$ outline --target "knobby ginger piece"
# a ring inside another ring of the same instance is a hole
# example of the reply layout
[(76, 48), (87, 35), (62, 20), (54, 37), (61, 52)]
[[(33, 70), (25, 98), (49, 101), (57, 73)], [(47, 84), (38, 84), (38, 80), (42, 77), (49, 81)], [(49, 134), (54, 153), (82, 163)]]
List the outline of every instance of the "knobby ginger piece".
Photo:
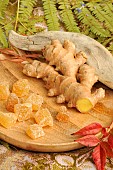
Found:
[(0, 82), (0, 100), (7, 100), (8, 97), (10, 93), (9, 89), (9, 85), (5, 83)]
[[(76, 103), (76, 108), (81, 112), (86, 112), (95, 106), (96, 103), (105, 97), (105, 90), (101, 88), (97, 89), (91, 94), (91, 90), (93, 85), (98, 81), (98, 77), (95, 73), (95, 69), (92, 67), (86, 64), (82, 65), (79, 69), (79, 71), (77, 75), (78, 80), (80, 81), (81, 87), (78, 88), (78, 95), (80, 92), (80, 97), (78, 99)], [(87, 99), (86, 97), (87, 95)]]
[(25, 101), (25, 102), (33, 104), (32, 105), (32, 110), (35, 111), (39, 110), (43, 103), (43, 97), (35, 93), (31, 93)]
[(30, 103), (24, 103), (22, 104), (16, 104), (14, 107), (14, 111), (17, 116), (18, 121), (24, 121), (30, 119), (32, 114), (32, 104)]
[(49, 110), (46, 108), (43, 109), (42, 107), (39, 111), (38, 110), (34, 116), (35, 120), (37, 124), (43, 127), (48, 126), (53, 126), (53, 119)]
[(20, 103), (18, 96), (14, 93), (10, 93), (10, 94), (7, 100), (6, 105), (6, 109), (10, 112), (14, 112), (14, 105)]
[(51, 44), (46, 46), (45, 45), (45, 49), (43, 51), (44, 58), (48, 61), (49, 61), (50, 66), (51, 65), (55, 65), (56, 66), (56, 70), (59, 70), (62, 74), (66, 76), (70, 76), (75, 78), (78, 71), (79, 66), (84, 64), (86, 62), (87, 56), (82, 52), (76, 53), (75, 49), (75, 45), (71, 41), (67, 40), (64, 41), (63, 45), (61, 44), (59, 40), (52, 40)]
[(15, 93), (18, 97), (22, 97), (28, 95), (30, 88), (30, 87), (29, 83), (27, 79), (20, 79), (13, 84), (12, 93)]
[(45, 63), (41, 63), (40, 61), (36, 61), (36, 60), (32, 62), (34, 63), (28, 64), (27, 64), (24, 66), (23, 73), (29, 76), (35, 75), (36, 78), (41, 78), (46, 82), (46, 86), (45, 86), (48, 90), (48, 96), (57, 96), (57, 98), (56, 102), (59, 103), (63, 103), (67, 102), (68, 103), (68, 107), (76, 107), (78, 111), (82, 112), (83, 113), (90, 111), (95, 105), (98, 101), (102, 100), (105, 96), (105, 90), (101, 88), (100, 88), (96, 90), (92, 93), (91, 89), (95, 82), (96, 83), (98, 81), (98, 77), (95, 74), (95, 70), (90, 66), (86, 64), (80, 66), (79, 69), (78, 76), (79, 82), (74, 78), (72, 77), (60, 75), (59, 73), (54, 70), (54, 68)]
[(15, 124), (17, 120), (17, 117), (14, 113), (10, 112), (1, 112), (0, 110), (0, 123), (3, 127), (8, 128), (9, 128)]
[(26, 129), (26, 133), (30, 138), (35, 139), (39, 138), (40, 137), (45, 135), (44, 131), (43, 130), (42, 126), (37, 125), (39, 124), (34, 124), (32, 125), (28, 125), (30, 126)]
[(64, 106), (62, 106), (56, 116), (56, 119), (61, 122), (69, 122), (70, 119), (68, 113), (67, 108)]

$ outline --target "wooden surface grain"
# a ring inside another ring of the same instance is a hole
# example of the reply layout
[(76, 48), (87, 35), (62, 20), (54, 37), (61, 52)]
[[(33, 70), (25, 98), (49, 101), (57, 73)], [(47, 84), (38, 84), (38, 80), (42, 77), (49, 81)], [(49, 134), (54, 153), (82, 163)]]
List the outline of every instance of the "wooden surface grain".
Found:
[[(47, 97), (47, 92), (44, 86), (44, 85), (43, 81), (38, 79), (32, 78), (25, 76), (22, 72), (22, 66), (23, 65), (14, 63), (7, 61), (2, 61), (0, 64), (0, 75), (1, 79), (0, 81), (4, 81), (8, 83), (11, 89), (13, 83), (18, 79), (23, 78), (27, 78), (30, 84), (31, 88), (32, 91), (37, 93), (43, 96), (44, 98), (45, 104), (51, 112), (52, 115), (54, 120), (54, 124), (53, 127), (45, 127), (44, 130), (46, 135), (36, 140), (32, 140), (26, 135), (25, 130), (28, 125), (33, 123), (33, 120), (29, 120), (24, 122), (19, 123), (19, 122), (9, 129), (5, 129), (4, 127), (0, 126), (0, 139), (1, 139), (9, 143), (21, 148), (28, 150), (44, 152), (59, 152), (72, 150), (81, 147), (81, 145), (75, 142), (74, 141), (75, 137), (70, 134), (89, 124), (94, 122), (98, 122), (104, 126), (108, 126), (113, 120), (113, 90), (108, 88), (105, 85), (104, 87), (106, 90), (106, 95), (104, 99), (99, 103), (89, 112), (84, 114), (80, 113), (75, 109), (68, 109), (69, 114), (70, 118), (70, 122), (66, 123), (58, 122), (55, 118), (55, 117), (61, 106), (60, 104), (56, 104), (55, 97)], [(96, 88), (103, 86), (101, 83), (97, 83), (95, 87)], [(3, 108), (1, 107), (0, 107), (1, 110)]]

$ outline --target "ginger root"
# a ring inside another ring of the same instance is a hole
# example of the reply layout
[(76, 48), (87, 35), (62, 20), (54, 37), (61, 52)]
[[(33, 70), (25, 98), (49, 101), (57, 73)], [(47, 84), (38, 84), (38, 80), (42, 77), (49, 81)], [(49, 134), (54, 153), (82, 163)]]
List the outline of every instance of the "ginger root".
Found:
[[(65, 40), (63, 45), (61, 44), (59, 40), (52, 40), (51, 44), (46, 46), (43, 52), (45, 58), (49, 63), (49, 65), (45, 63), (42, 63), (38, 61), (33, 61), (33, 63), (31, 64), (27, 64), (24, 66), (23, 73), (29, 76), (33, 77), (42, 78), (46, 83), (46, 87), (48, 90), (48, 96), (57, 96), (57, 103), (63, 103), (68, 102), (68, 107), (75, 107), (81, 112), (87, 112), (94, 107), (96, 103), (100, 100), (104, 98), (105, 94), (105, 90), (101, 88), (100, 88), (96, 90), (92, 93), (92, 86), (98, 81), (98, 77), (95, 74), (95, 69), (90, 66), (86, 65), (85, 63), (87, 59), (87, 56), (82, 52), (81, 51), (77, 53), (75, 49), (75, 45), (71, 42), (69, 40)], [(52, 65), (56, 66), (55, 70), (51, 65)], [(63, 75), (60, 74), (56, 71), (60, 71)]]
[[(28, 76), (34, 77), (41, 78), (46, 82), (46, 87), (48, 90), (48, 96), (57, 96), (57, 103), (63, 103), (68, 102), (68, 107), (76, 107), (78, 111), (82, 112), (83, 113), (87, 112), (93, 108), (98, 101), (104, 98), (105, 94), (105, 90), (101, 88), (100, 88), (96, 90), (92, 94), (91, 89), (94, 84), (98, 79), (98, 78), (95, 74), (95, 73), (94, 69), (86, 64), (83, 64), (82, 61), (80, 65), (79, 63), (79, 70), (77, 76), (77, 80), (78, 78), (79, 82), (77, 82), (76, 78), (72, 76), (72, 77), (61, 75), (56, 71), (55, 71), (53, 67), (45, 63), (42, 63), (39, 61), (34, 60), (31, 64), (25, 64), (22, 72)], [(61, 46), (60, 43), (59, 46)]]
[(52, 40), (52, 41), (51, 45), (47, 45), (43, 51), (43, 54), (46, 60), (49, 61), (49, 65), (55, 65), (57, 71), (61, 71), (62, 74), (66, 76), (70, 76), (75, 78), (78, 71), (79, 66), (82, 65), (86, 62), (87, 56), (82, 52), (76, 53), (75, 49), (75, 45), (71, 42), (69, 40), (65, 40), (63, 45), (61, 44), (59, 40)]

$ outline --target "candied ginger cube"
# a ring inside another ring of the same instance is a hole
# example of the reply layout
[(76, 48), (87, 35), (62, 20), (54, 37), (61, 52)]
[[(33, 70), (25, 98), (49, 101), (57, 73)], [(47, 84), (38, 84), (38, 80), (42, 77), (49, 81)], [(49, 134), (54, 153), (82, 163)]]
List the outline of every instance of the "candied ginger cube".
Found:
[(4, 83), (0, 83), (0, 100), (7, 100), (8, 97), (10, 93), (9, 89), (9, 85)]
[(35, 113), (37, 114), (34, 115), (35, 120), (37, 124), (43, 127), (46, 126), (53, 126), (53, 119), (50, 112), (47, 108), (43, 108), (45, 109), (41, 109)]
[(32, 113), (32, 104), (30, 103), (25, 103), (21, 104), (16, 104), (14, 107), (14, 112), (16, 113), (18, 121), (22, 121), (26, 120), (30, 118)]
[(19, 103), (19, 99), (17, 95), (14, 93), (10, 93), (9, 97), (8, 97), (6, 105), (6, 109), (10, 112), (14, 112), (14, 105)]
[(65, 113), (61, 112), (60, 112), (56, 115), (56, 119), (61, 122), (69, 122), (69, 115)]
[(30, 86), (27, 79), (20, 79), (13, 84), (12, 92), (16, 94), (18, 97), (22, 97), (28, 95), (30, 88)]
[(20, 99), (20, 103), (25, 103), (27, 99), (29, 96), (29, 94), (20, 98), (18, 99)]
[(37, 111), (41, 106), (43, 103), (43, 97), (34, 93), (31, 93), (28, 98), (27, 98), (25, 102), (30, 103), (32, 103), (32, 109), (33, 111)]
[(6, 128), (8, 128), (14, 125), (15, 124), (17, 120), (17, 116), (13, 113), (9, 112), (5, 113), (0, 111), (0, 124)]
[(61, 107), (57, 115), (56, 114), (56, 119), (61, 122), (68, 122), (70, 118), (69, 117), (67, 109), (65, 106), (61, 106)]
[(40, 137), (45, 135), (45, 134), (42, 127), (37, 124), (32, 124), (34, 125), (30, 125), (26, 130), (26, 134), (33, 139), (36, 139)]

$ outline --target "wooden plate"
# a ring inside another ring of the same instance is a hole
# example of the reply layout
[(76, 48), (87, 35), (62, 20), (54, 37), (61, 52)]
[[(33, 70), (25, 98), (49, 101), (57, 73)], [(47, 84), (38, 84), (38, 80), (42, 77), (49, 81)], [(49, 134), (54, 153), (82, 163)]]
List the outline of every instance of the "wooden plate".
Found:
[[(0, 75), (1, 81), (4, 81), (10, 84), (10, 88), (12, 85), (17, 79), (22, 78), (27, 78), (30, 84), (31, 88), (32, 91), (37, 93), (43, 96), (45, 101), (46, 105), (50, 110), (54, 119), (54, 126), (50, 128), (50, 127), (43, 128), (46, 134), (45, 136), (35, 140), (30, 139), (25, 133), (25, 129), (28, 124), (32, 124), (34, 120), (25, 121), (27, 122), (18, 123), (13, 127), (9, 129), (5, 129), (4, 127), (0, 126), (0, 139), (1, 139), (15, 146), (25, 149), (33, 151), (48, 152), (58, 152), (67, 151), (75, 149), (82, 147), (82, 145), (81, 145), (76, 142), (74, 142), (75, 137), (70, 134), (73, 133), (83, 127), (91, 123), (96, 122), (100, 123), (104, 126), (108, 126), (113, 120), (113, 90), (107, 87), (100, 83), (95, 84), (95, 88), (101, 87), (103, 86), (106, 90), (106, 97), (99, 103), (89, 112), (84, 114), (80, 113), (75, 109), (68, 109), (70, 118), (70, 122), (66, 123), (62, 123), (57, 121), (55, 118), (56, 113), (57, 113), (61, 106), (60, 104), (56, 104), (55, 99), (54, 97), (47, 97), (47, 92), (44, 86), (43, 80), (39, 80), (25, 76), (22, 72), (22, 65), (6, 61), (2, 61), (0, 64)], [(104, 52), (104, 47), (102, 47), (102, 55)], [(109, 56), (109, 51), (107, 56), (108, 58), (112, 56), (111, 55)], [(1, 105), (1, 110), (3, 109)], [(106, 53), (106, 48), (105, 51)]]

